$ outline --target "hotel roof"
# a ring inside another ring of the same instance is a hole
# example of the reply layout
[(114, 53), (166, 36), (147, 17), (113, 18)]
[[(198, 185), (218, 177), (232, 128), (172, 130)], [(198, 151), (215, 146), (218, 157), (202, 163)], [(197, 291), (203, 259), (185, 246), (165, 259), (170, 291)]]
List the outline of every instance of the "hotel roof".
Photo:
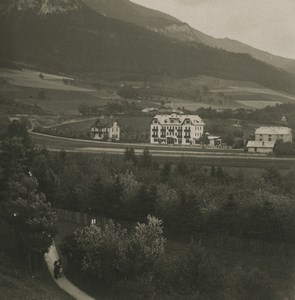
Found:
[(292, 130), (290, 128), (286, 127), (261, 127), (257, 129), (256, 128), (255, 134), (258, 135), (263, 134), (267, 134), (272, 135), (270, 134), (283, 135), (287, 135), (292, 133)]
[(249, 141), (247, 144), (247, 148), (253, 148), (251, 147), (258, 148), (274, 148), (275, 142), (273, 141), (268, 142), (256, 141)]
[(205, 125), (202, 119), (197, 115), (187, 115), (181, 114), (181, 115), (173, 113), (174, 114), (168, 115), (155, 115), (154, 118), (155, 120), (156, 118), (161, 125), (166, 125), (175, 126), (184, 124), (185, 120), (190, 120), (191, 124), (191, 125), (198, 126), (202, 125), (201, 126)]

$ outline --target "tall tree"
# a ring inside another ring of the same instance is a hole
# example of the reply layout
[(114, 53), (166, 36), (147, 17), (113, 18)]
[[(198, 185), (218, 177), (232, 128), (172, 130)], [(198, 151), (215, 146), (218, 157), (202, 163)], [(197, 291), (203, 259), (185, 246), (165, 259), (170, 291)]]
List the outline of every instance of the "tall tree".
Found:
[(152, 166), (152, 156), (149, 151), (147, 147), (145, 149), (144, 147), (143, 153), (141, 157), (141, 166), (145, 168), (151, 168)]
[(37, 189), (38, 185), (37, 180), (32, 177), (24, 175), (17, 181), (10, 181), (8, 199), (6, 205), (6, 213), (8, 223), (14, 231), (18, 246), (19, 253), (23, 258), (27, 258), (28, 263), (31, 270), (39, 265), (44, 255), (53, 241), (53, 238), (56, 232), (55, 227), (56, 215), (50, 204), (46, 200), (44, 194), (39, 193)]

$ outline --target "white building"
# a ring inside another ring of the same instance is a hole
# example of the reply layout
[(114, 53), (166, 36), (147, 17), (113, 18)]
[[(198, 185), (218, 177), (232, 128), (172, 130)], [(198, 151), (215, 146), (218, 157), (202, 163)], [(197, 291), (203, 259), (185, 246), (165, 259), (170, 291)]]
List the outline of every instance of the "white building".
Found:
[(261, 127), (255, 130), (255, 141), (266, 142), (276, 142), (277, 140), (281, 140), (284, 142), (292, 142), (292, 131), (290, 128), (286, 127)]
[(290, 128), (284, 127), (261, 127), (255, 130), (255, 140), (253, 141), (249, 141), (246, 146), (248, 150), (248, 152), (265, 153), (272, 153), (274, 149), (275, 143), (280, 140), (285, 143), (286, 142), (292, 142), (292, 131)]
[(195, 115), (184, 115), (174, 113), (170, 115), (156, 115), (153, 119), (150, 126), (150, 144), (157, 144), (161, 143), (166, 144), (185, 145), (189, 145), (198, 144), (200, 138), (203, 134), (205, 124), (199, 116)]
[(120, 127), (118, 122), (114, 120), (98, 119), (94, 125), (91, 129), (91, 139), (105, 141), (119, 141), (120, 139)]
[(215, 147), (220, 145), (222, 144), (222, 140), (220, 136), (208, 135), (209, 144), (211, 147)]
[(247, 148), (249, 153), (266, 153), (268, 154), (273, 153), (274, 145), (275, 147), (275, 142), (273, 141), (268, 142), (258, 141), (249, 141), (247, 144)]

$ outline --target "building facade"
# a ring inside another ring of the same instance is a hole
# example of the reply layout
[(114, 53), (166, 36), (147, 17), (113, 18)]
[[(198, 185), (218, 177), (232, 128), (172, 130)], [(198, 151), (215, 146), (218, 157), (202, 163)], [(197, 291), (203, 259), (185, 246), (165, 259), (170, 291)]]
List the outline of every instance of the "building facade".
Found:
[(186, 145), (191, 145), (198, 144), (200, 139), (203, 134), (205, 124), (199, 116), (195, 115), (186, 115), (174, 113), (170, 115), (158, 115), (154, 116), (150, 126), (150, 144), (163, 144)]
[(290, 128), (286, 127), (261, 127), (255, 130), (255, 140), (253, 141), (249, 140), (246, 147), (247, 147), (248, 152), (259, 153), (273, 153), (274, 148), (277, 141), (282, 141), (283, 143), (288, 142), (292, 142), (292, 131)]
[(117, 142), (120, 141), (120, 127), (118, 122), (114, 120), (98, 119), (94, 125), (91, 129), (91, 139), (95, 140), (106, 141), (113, 141)]
[(286, 127), (261, 127), (255, 130), (255, 141), (264, 142), (275, 142), (279, 140), (281, 140), (285, 143), (286, 142), (292, 142), (292, 131), (290, 128)]
[(270, 142), (256, 141), (249, 141), (247, 144), (247, 149), (249, 153), (262, 153), (269, 154), (273, 153), (274, 148), (275, 144), (275, 142), (271, 141)]

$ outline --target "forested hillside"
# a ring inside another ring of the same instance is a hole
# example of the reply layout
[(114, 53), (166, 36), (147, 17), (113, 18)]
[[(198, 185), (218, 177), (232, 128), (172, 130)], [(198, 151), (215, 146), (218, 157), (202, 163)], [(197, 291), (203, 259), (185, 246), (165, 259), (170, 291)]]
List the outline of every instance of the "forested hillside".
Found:
[[(293, 73), (295, 73), (295, 60), (293, 59), (281, 57), (255, 48), (241, 42), (227, 38), (215, 38), (192, 27), (190, 25), (179, 20), (162, 12), (147, 8), (127, 0), (84, 0), (85, 4), (92, 8), (96, 11), (106, 16), (132, 23), (180, 40), (185, 41), (195, 41), (211, 47), (225, 50), (236, 53), (246, 53), (255, 58)], [(208, 22), (214, 22), (214, 20), (208, 20)]]
[(159, 76), (170, 76), (176, 78), (194, 76), (201, 74), (222, 78), (246, 81), (252, 81), (274, 89), (295, 92), (295, 76), (252, 58), (248, 55), (242, 54), (235, 54), (226, 51), (208, 47), (201, 44), (180, 42), (160, 35), (140, 27), (120, 21), (105, 17), (85, 7), (78, 11), (66, 14), (53, 14), (42, 16), (37, 15), (32, 11), (2, 15), (0, 22), (0, 39), (5, 41), (0, 50), (0, 57), (7, 60), (13, 60), (24, 61), (44, 70), (55, 72), (73, 73), (80, 76), (123, 78), (149, 78)]

